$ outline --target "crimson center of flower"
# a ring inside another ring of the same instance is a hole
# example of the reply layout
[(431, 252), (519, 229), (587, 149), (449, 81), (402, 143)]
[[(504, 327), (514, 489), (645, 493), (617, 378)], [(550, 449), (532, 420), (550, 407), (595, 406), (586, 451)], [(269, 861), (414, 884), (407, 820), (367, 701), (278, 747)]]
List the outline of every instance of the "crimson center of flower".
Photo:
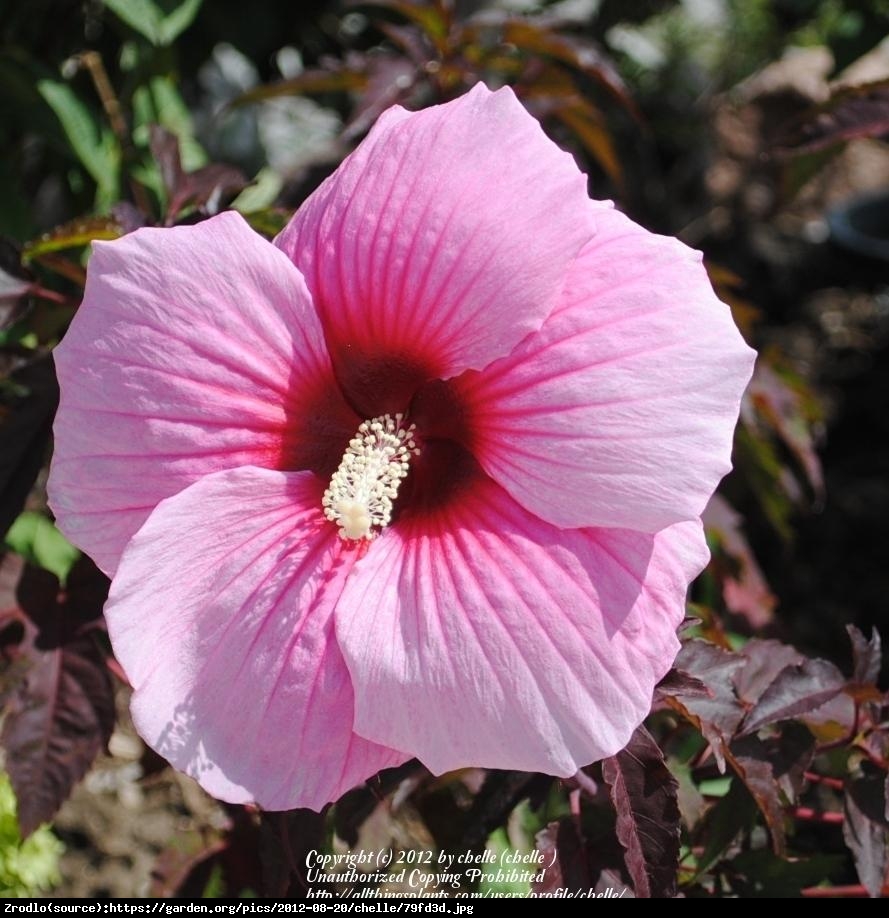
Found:
[(370, 540), (391, 521), (393, 506), (401, 482), (407, 475), (411, 457), (420, 453), (413, 436), (415, 424), (404, 425), (403, 414), (397, 413), (393, 416), (386, 414), (363, 422), (349, 444), (322, 498), (322, 504), (325, 516), (337, 524), (339, 537), (345, 540)]

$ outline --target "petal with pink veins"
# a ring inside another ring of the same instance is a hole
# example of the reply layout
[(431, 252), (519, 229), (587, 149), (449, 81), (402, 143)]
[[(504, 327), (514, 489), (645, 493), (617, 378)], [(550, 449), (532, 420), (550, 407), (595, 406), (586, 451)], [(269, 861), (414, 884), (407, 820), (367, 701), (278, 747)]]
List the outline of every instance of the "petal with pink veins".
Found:
[(649, 711), (654, 686), (668, 670), (680, 645), (674, 631), (683, 618), (687, 585), (709, 558), (699, 521), (679, 524), (654, 535), (621, 530), (560, 530), (531, 516), (490, 479), (480, 479), (434, 516), (403, 517), (381, 535), (352, 570), (335, 611), (337, 632), (356, 693), (355, 730), (376, 742), (410, 750), (435, 773), (469, 765), (542, 772), (563, 776), (621, 749)]
[[(481, 84), (455, 101), (410, 114), (397, 106), (385, 112), (367, 138), (303, 206), (275, 241), (302, 270), (321, 315), (341, 380), (356, 401), (361, 401), (369, 381), (379, 387), (387, 384), (376, 364), (399, 364), (407, 384), (434, 377), (449, 377), (467, 368), (480, 368), (510, 351), (526, 334), (537, 329), (554, 306), (567, 268), (592, 233), (585, 179), (571, 157), (552, 143), (507, 87), (493, 93)], [(386, 402), (386, 393), (379, 411), (399, 410)]]
[(255, 801), (272, 810), (322, 806), (381, 769), (405, 762), (406, 756), (353, 734), (353, 688), (334, 633), (332, 612), (356, 553), (339, 539), (320, 511), (322, 483), (311, 473), (286, 473), (249, 467), (212, 474), (158, 505), (125, 551), (105, 609), (114, 650), (135, 690), (131, 713), (141, 736), (175, 767), (193, 776), (210, 794), (229, 802)]
[(716, 298), (698, 253), (672, 238), (651, 234), (608, 206), (596, 204), (597, 232), (570, 270), (560, 302), (539, 333), (526, 339), (513, 353), (478, 373), (469, 373), (452, 384), (472, 418), (473, 451), (484, 469), (529, 511), (560, 527), (611, 526), (654, 532), (673, 523), (699, 517), (721, 478), (729, 471), (732, 440), (742, 394), (752, 372), (755, 356), (735, 327), (729, 308)]
[(339, 396), (315, 311), (301, 275), (280, 250), (252, 231), (238, 214), (227, 213), (195, 226), (139, 230), (112, 243), (97, 243), (91, 260), (84, 300), (61, 345), (54, 352), (62, 392), (55, 430), (56, 449), (49, 486), (51, 505), (64, 532), (111, 575), (126, 544), (158, 502), (212, 471), (245, 465), (296, 468), (335, 469), (343, 445), (359, 422)]

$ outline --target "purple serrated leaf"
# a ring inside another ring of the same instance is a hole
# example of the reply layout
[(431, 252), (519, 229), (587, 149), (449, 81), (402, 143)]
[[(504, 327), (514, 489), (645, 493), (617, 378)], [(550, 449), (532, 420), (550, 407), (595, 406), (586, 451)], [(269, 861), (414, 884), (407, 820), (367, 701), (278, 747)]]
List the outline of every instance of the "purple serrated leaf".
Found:
[(543, 857), (539, 880), (532, 885), (535, 894), (555, 894), (559, 889), (585, 896), (602, 893), (602, 897), (634, 898), (623, 872), (624, 852), (613, 833), (596, 835), (594, 839), (585, 838), (577, 821), (571, 817), (550, 823), (536, 835), (536, 847)]
[(731, 761), (734, 769), (743, 782), (754, 799), (767, 825), (772, 841), (772, 847), (776, 855), (784, 857), (786, 845), (784, 826), (784, 813), (778, 785), (771, 763), (763, 759), (753, 758), (741, 755), (731, 757)]
[(278, 898), (288, 896), (304, 897), (309, 888), (305, 878), (305, 866), (308, 853), (321, 847), (323, 842), (325, 826), (325, 815), (304, 808), (283, 812), (265, 812), (261, 814), (259, 845), (259, 854), (264, 888), (262, 895)]
[(662, 703), (666, 697), (681, 695), (685, 697), (713, 698), (713, 692), (699, 679), (682, 670), (672, 668), (655, 687), (654, 698), (655, 705)]
[(847, 781), (844, 799), (844, 811), (843, 834), (846, 843), (852, 853), (859, 878), (871, 897), (876, 898), (880, 897), (889, 864), (889, 847), (887, 833), (889, 826), (887, 819), (887, 784), (889, 776), (873, 774)]
[(805, 783), (805, 773), (814, 758), (816, 743), (812, 734), (804, 725), (794, 722), (789, 722), (783, 726), (778, 734), (764, 738), (754, 735), (744, 736), (731, 745), (733, 755), (768, 762), (781, 792), (790, 804), (796, 803), (799, 795)]
[(179, 139), (175, 134), (158, 125), (150, 125), (150, 145), (153, 158), (158, 166), (168, 199), (166, 218), (167, 223), (172, 223), (186, 206), (192, 205), (210, 215), (218, 213), (224, 203), (247, 186), (248, 180), (238, 168), (222, 164), (210, 164), (188, 173), (182, 168)]
[(536, 835), (536, 849), (543, 855), (546, 868), (542, 873), (542, 879), (533, 885), (534, 893), (551, 893), (560, 889), (576, 890), (589, 888), (591, 881), (584, 851), (575, 826), (570, 820), (553, 821)]
[(739, 733), (743, 735), (751, 733), (767, 725), (814, 711), (840, 693), (846, 685), (846, 679), (835, 665), (823, 659), (808, 659), (802, 665), (786, 667), (771, 683), (748, 714)]
[(864, 635), (855, 625), (847, 624), (846, 628), (852, 645), (853, 657), (853, 672), (852, 681), (861, 685), (875, 685), (880, 673), (882, 662), (881, 637), (876, 628), (872, 629), (871, 638), (867, 639)]
[(751, 639), (739, 652), (746, 662), (734, 675), (734, 684), (739, 697), (746, 705), (753, 706), (780, 673), (789, 666), (802, 665), (805, 661), (805, 657), (789, 645), (773, 640)]
[(18, 800), (19, 820), (23, 837), (29, 835), (42, 823), (50, 820), (111, 737), (115, 716), (113, 688), (100, 642), (102, 606), (107, 589), (107, 579), (86, 559), (79, 560), (70, 574), (67, 592), (60, 592), (55, 576), (34, 568), (26, 568), (17, 592), (24, 627), (23, 639), (17, 650), (24, 663), (22, 676), (7, 694), (1, 742), (6, 752), (6, 766)]
[(711, 697), (702, 697), (698, 695), (686, 695), (681, 692), (665, 698), (666, 703), (696, 725), (710, 744), (722, 772), (725, 767), (723, 749), (729, 743), (742, 719), (745, 712), (733, 689), (734, 674), (744, 665), (744, 658), (708, 642), (699, 640), (690, 640), (683, 643), (676, 661), (676, 667), (702, 683), (711, 692)]
[(785, 130), (777, 145), (778, 152), (785, 155), (792, 154), (813, 153), (852, 139), (866, 137), (880, 137), (889, 132), (889, 80), (884, 79), (877, 81), (854, 86), (843, 87), (836, 91), (827, 102), (807, 112)]
[(603, 778), (609, 788), (616, 811), (616, 834), (625, 851), (625, 862), (637, 897), (671, 898), (676, 895), (680, 832), (680, 814), (677, 797), (678, 784), (666, 765), (662, 751), (644, 727), (639, 727), (625, 749), (602, 762)]

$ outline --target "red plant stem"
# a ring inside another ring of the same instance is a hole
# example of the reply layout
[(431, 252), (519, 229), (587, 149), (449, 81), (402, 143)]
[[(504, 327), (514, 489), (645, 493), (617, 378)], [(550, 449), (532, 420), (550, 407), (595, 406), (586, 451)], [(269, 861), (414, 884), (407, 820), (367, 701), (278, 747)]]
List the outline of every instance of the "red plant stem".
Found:
[[(848, 885), (844, 886), (814, 887), (805, 888), (801, 890), (801, 896), (807, 898), (868, 898), (869, 894), (866, 888), (862, 885)], [(889, 886), (883, 886), (881, 890), (881, 897), (889, 896)]]
[(814, 822), (825, 824), (842, 824), (844, 820), (843, 814), (838, 812), (820, 812), (808, 807), (797, 807), (789, 809), (789, 814), (794, 818), (800, 821)]
[(113, 657), (108, 657), (105, 662), (108, 669), (121, 683), (127, 686), (131, 684), (128, 679), (119, 662)]
[(572, 778), (563, 779), (566, 786), (570, 788), (577, 788), (592, 800), (596, 800), (598, 793), (598, 785), (595, 780), (582, 771), (578, 771)]
[(74, 301), (62, 294), (40, 285), (35, 285), (31, 291), (34, 296), (59, 305), (70, 306), (76, 305)]
[(827, 787), (840, 791), (844, 790), (844, 782), (840, 779), (820, 775), (814, 772), (806, 771), (803, 777), (809, 782), (822, 784)]

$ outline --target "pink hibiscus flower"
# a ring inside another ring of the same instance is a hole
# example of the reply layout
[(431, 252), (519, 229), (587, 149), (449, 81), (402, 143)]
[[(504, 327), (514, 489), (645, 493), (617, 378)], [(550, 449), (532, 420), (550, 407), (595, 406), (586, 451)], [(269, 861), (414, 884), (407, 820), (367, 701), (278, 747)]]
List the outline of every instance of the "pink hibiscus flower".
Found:
[(542, 771), (563, 777), (620, 749), (649, 710), (653, 687), (673, 661), (687, 585), (707, 561), (698, 515), (728, 467), (732, 430), (754, 359), (710, 286), (698, 255), (675, 240), (648, 234), (608, 205), (588, 200), (585, 179), (506, 88), (493, 94), (480, 85), (460, 100), (413, 114), (394, 107), (271, 244), (232, 212), (188, 228), (144, 229), (94, 249), (84, 301), (56, 355), (62, 392), (49, 494), (62, 529), (114, 578), (106, 614), (115, 651), (134, 687), (133, 718), (146, 741), (219, 798), (273, 808), (320, 807), (381, 769), (415, 756), (436, 773), (467, 765)]

